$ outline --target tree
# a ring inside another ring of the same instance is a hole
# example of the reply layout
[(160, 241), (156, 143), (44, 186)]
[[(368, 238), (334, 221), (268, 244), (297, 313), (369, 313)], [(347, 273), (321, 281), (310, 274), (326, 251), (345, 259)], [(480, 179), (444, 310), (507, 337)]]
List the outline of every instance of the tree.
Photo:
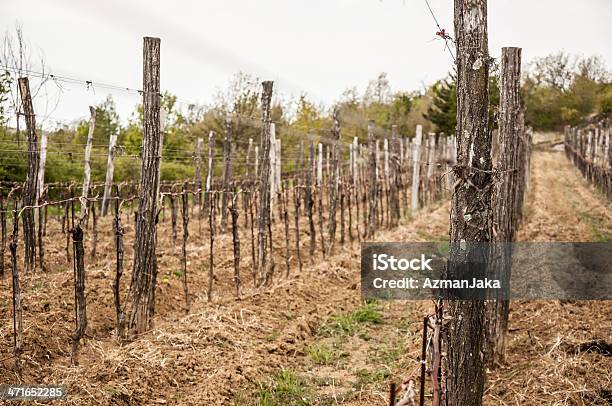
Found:
[(10, 73), (6, 71), (0, 74), (0, 126), (4, 126), (7, 122), (8, 118), (6, 114), (6, 109), (5, 104), (9, 99), (12, 82), (12, 79)]
[[(101, 145), (107, 145), (111, 134), (118, 132), (120, 128), (119, 117), (117, 112), (115, 103), (111, 95), (108, 95), (105, 101), (96, 106), (96, 125), (94, 131), (94, 144)], [(82, 120), (77, 127), (75, 141), (80, 144), (84, 144), (87, 139), (89, 124), (87, 120)]]
[[(450, 73), (448, 77), (435, 83), (430, 90), (433, 95), (432, 103), (424, 117), (433, 123), (439, 131), (448, 134), (454, 134), (456, 127), (457, 99), (456, 80), (456, 73)], [(494, 128), (496, 124), (495, 119), (495, 110), (499, 103), (499, 90), (497, 77), (489, 76), (489, 98), (490, 102), (489, 113), (489, 129)]]
[(432, 104), (424, 116), (428, 120), (435, 124), (438, 130), (447, 134), (454, 134), (456, 126), (457, 98), (456, 89), (456, 74), (450, 74), (448, 78), (436, 82), (431, 88), (433, 96)]

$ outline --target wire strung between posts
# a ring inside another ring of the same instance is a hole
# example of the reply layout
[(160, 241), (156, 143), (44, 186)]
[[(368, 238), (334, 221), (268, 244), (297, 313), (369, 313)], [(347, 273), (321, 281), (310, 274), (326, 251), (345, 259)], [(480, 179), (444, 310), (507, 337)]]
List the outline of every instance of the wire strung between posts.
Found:
[(451, 49), (448, 43), (449, 40), (454, 43), (454, 41), (446, 32), (440, 25), (430, 5), (428, 0), (424, 0), (430, 12), (439, 31), (435, 34), (441, 37), (445, 42), (445, 47), (449, 52), (454, 62), (456, 63), (456, 59), (454, 54)]

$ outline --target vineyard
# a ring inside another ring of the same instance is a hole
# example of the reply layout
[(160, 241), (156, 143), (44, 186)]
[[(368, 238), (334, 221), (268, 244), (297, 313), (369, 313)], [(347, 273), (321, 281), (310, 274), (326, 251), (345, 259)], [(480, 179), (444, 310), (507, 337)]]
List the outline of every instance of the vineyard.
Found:
[[(208, 111), (216, 124), (193, 126), (189, 147), (171, 147), (178, 138), (176, 128), (168, 129), (167, 93), (161, 91), (162, 39), (143, 37), (142, 89), (113, 88), (138, 95), (141, 139), (135, 152), (131, 139), (112, 131), (102, 145), (93, 138), (108, 124), (95, 106), (80, 127), (87, 138), (66, 142), (39, 127), (44, 114), (35, 110), (33, 79), (82, 85), (77, 79), (3, 66), (19, 91), (15, 130), (7, 127), (0, 140), (0, 355), (1, 385), (61, 385), (67, 393), (58, 403), (74, 405), (182, 404), (187, 405), (389, 405), (393, 406), (566, 405), (604, 405), (612, 403), (611, 300), (537, 299), (510, 298), (501, 291), (481, 299), (467, 298), (450, 289), (430, 300), (376, 300), (364, 293), (362, 248), (369, 243), (435, 242), (449, 246), (445, 277), (462, 280), (483, 262), (506, 284), (510, 284), (514, 243), (597, 243), (608, 249), (612, 233), (612, 159), (610, 114), (603, 112), (565, 127), (565, 134), (534, 131), (525, 99), (522, 48), (503, 47), (498, 61), (488, 55), (487, 1), (455, 0), (455, 39), (443, 30), (427, 4), (456, 68), (452, 133), (444, 133), (439, 123), (407, 127), (405, 121), (382, 125), (347, 115), (338, 103), (316, 127), (303, 132), (279, 117), (275, 81), (264, 81), (245, 98), (252, 111)], [(522, 271), (546, 274), (533, 264)], [(71, 173), (59, 182), (49, 175)], [(418, 115), (436, 121), (430, 110)], [(560, 259), (579, 255), (565, 252)]]

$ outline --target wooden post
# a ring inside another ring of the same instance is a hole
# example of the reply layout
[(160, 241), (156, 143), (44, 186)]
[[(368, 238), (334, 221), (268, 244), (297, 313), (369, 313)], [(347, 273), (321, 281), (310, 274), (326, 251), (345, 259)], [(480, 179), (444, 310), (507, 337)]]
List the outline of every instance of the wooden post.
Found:
[(80, 220), (84, 219), (87, 214), (88, 202), (88, 198), (91, 176), (90, 160), (96, 121), (96, 108), (91, 106), (90, 107), (90, 117), (88, 133), (86, 144), (84, 162), (84, 178), (82, 190), (82, 194), (80, 199), (81, 209)]
[(367, 235), (370, 238), (374, 236), (376, 230), (377, 196), (377, 179), (378, 181), (377, 172), (378, 174), (377, 165), (377, 154), (376, 141), (374, 137), (374, 121), (369, 119), (368, 126), (368, 183), (369, 181), (368, 190), (368, 208)]
[(419, 208), (419, 201), (418, 197), (419, 193), (420, 169), (421, 150), (422, 138), (422, 126), (417, 124), (416, 132), (416, 136), (414, 140), (413, 151), (413, 176), (412, 180), (411, 201), (411, 209), (414, 214)]
[(13, 213), (13, 231), (10, 245), (12, 272), (12, 293), (13, 315), (13, 332), (14, 346), (15, 368), (19, 377), (21, 377), (22, 371), (21, 356), (23, 344), (23, 315), (21, 299), (21, 291), (19, 277), (19, 271), (17, 263), (18, 224), (19, 224), (17, 212), (17, 202), (15, 201)]
[(262, 131), (260, 147), (261, 149), (261, 171), (259, 181), (258, 236), (258, 272), (262, 283), (265, 283), (269, 274), (266, 268), (267, 264), (267, 244), (268, 228), (270, 221), (270, 164), (271, 144), (270, 140), (271, 136), (271, 111), (270, 111), (273, 88), (273, 81), (266, 81), (261, 84), (263, 88), (261, 101), (262, 109)]
[(224, 139), (223, 150), (224, 156), (223, 179), (222, 201), (221, 216), (221, 232), (225, 234), (227, 225), (228, 203), (230, 197), (230, 186), (233, 175), (233, 128), (231, 118), (229, 115), (226, 119), (226, 130)]
[[(38, 152), (37, 147), (38, 141), (36, 129), (36, 122), (32, 102), (28, 78), (18, 78), (19, 89), (25, 117), (27, 130), (28, 154), (28, 168), (22, 194), (22, 206), (29, 207), (35, 206), (36, 201), (38, 170)], [(24, 238), (25, 248), (24, 259), (26, 271), (34, 271), (36, 260), (36, 246), (34, 209), (25, 209), (23, 212)]]
[[(37, 175), (37, 186), (36, 201), (38, 206), (42, 205), (45, 187), (44, 186), (45, 171), (47, 148), (47, 131), (41, 131), (38, 174)], [(46, 205), (45, 208), (38, 207), (36, 210), (36, 214), (38, 221), (38, 238), (39, 258), (39, 262), (41, 270), (45, 271), (44, 258), (44, 243), (43, 239), (45, 226), (43, 215), (46, 208)]]
[(117, 134), (114, 132), (110, 134), (109, 143), (107, 163), (107, 168), (104, 193), (102, 204), (102, 216), (106, 216), (108, 212), (109, 203), (111, 195), (114, 175), (114, 161), (116, 153), (116, 148)]
[(4, 194), (0, 189), (0, 229), (1, 233), (0, 248), (0, 279), (4, 278), (5, 270), (5, 252), (7, 237), (7, 228), (5, 207), (4, 198)]
[[(519, 171), (525, 168), (518, 168), (519, 158), (517, 151), (522, 138), (520, 122), (521, 103), (520, 96), (521, 48), (502, 48), (502, 54), (500, 92), (498, 157), (496, 171), (499, 178), (494, 187), (492, 202), (493, 212), (493, 241), (501, 243), (492, 245), (494, 250), (491, 256), (492, 268), (496, 272), (495, 276), (501, 280), (504, 287), (510, 282), (511, 259), (512, 251), (509, 244), (515, 240), (516, 230), (512, 221), (516, 216), (519, 202), (514, 189), (519, 186)], [(492, 301), (487, 301), (487, 361), (491, 367), (504, 362), (509, 310), (509, 301), (506, 295), (501, 294)]]
[(238, 196), (237, 192), (234, 186), (232, 193), (232, 203), (230, 209), (231, 218), (232, 222), (232, 235), (234, 263), (234, 280), (236, 291), (236, 297), (240, 298), (241, 285), (240, 268), (240, 239), (238, 229), (238, 211), (236, 207)]
[(391, 151), (390, 186), (390, 201), (391, 225), (394, 227), (398, 225), (400, 217), (400, 209), (399, 192), (401, 185), (401, 139), (398, 138), (398, 132), (397, 125), (392, 125)]
[(339, 158), (338, 145), (340, 138), (339, 110), (336, 108), (333, 114), (333, 120), (331, 132), (332, 143), (331, 148), (331, 171), (329, 174), (329, 187), (330, 199), (328, 225), (328, 236), (329, 238), (328, 251), (331, 256), (335, 242), (336, 228), (336, 211), (338, 203), (339, 181)]
[(315, 159), (314, 136), (314, 130), (311, 129), (309, 136), (309, 162), (306, 175), (305, 196), (306, 194), (306, 208), (309, 221), (310, 247), (310, 256), (311, 262), (313, 262), (316, 243), (315, 227), (313, 217), (314, 198), (313, 197), (313, 171)]
[[(455, 0), (455, 28), (457, 55), (457, 165), (454, 171), (456, 178), (451, 210), (450, 241), (450, 261), (447, 270), (447, 279), (483, 278), (480, 272), (472, 267), (466, 267), (466, 263), (486, 265), (488, 258), (478, 246), (491, 240), (491, 197), (492, 183), (491, 141), (488, 127), (489, 57), (487, 31), (487, 0)], [(449, 406), (481, 406), (485, 379), (484, 346), (484, 300), (463, 300), (452, 297), (448, 302), (450, 318), (447, 334), (447, 384), (446, 401)], [(469, 268), (469, 275), (464, 274)]]
[(195, 166), (195, 186), (196, 190), (195, 196), (195, 200), (199, 210), (199, 216), (201, 219), (202, 207), (203, 203), (202, 178), (202, 157), (201, 157), (204, 139), (198, 136), (196, 143), (194, 160)]
[(271, 122), (270, 127), (270, 147), (269, 151), (270, 171), (270, 177), (269, 181), (270, 187), (270, 213), (271, 219), (274, 219), (274, 208), (276, 207), (277, 199), (277, 190), (276, 177), (275, 173), (277, 168), (276, 163), (276, 139), (275, 124)]
[(189, 198), (186, 181), (183, 185), (183, 188), (181, 196), (182, 208), (182, 224), (183, 228), (182, 251), (182, 261), (183, 271), (182, 278), (184, 295), (185, 303), (185, 312), (189, 314), (190, 307), (190, 303), (187, 279), (187, 243), (189, 235), (189, 209), (188, 204)]
[(160, 113), (160, 42), (158, 38), (144, 37), (143, 93), (144, 125), (142, 156), (142, 162), (136, 230), (134, 246), (134, 262), (130, 295), (128, 306), (129, 311), (128, 326), (130, 333), (135, 335), (149, 329), (154, 310), (154, 290), (156, 283), (157, 270), (156, 251), (156, 220), (159, 186), (159, 172), (161, 148)]
[(116, 316), (117, 337), (120, 339), (124, 336), (124, 313), (121, 305), (120, 290), (120, 282), (123, 271), (123, 263), (124, 255), (123, 240), (124, 230), (121, 223), (121, 220), (119, 187), (116, 185), (115, 194), (115, 214), (113, 223), (113, 227), (115, 236), (114, 240), (115, 244), (116, 259), (115, 268), (115, 276), (112, 287), (113, 291)]
[(77, 363), (78, 349), (81, 338), (84, 336), (87, 324), (85, 289), (84, 249), (83, 244), (83, 232), (81, 228), (81, 222), (79, 221), (74, 226), (72, 230), (74, 269), (75, 303), (75, 329), (71, 335), (72, 343), (71, 364), (76, 365)]
[(436, 192), (434, 182), (434, 178), (436, 159), (436, 137), (435, 133), (430, 133), (428, 139), (428, 147), (427, 176), (426, 181), (428, 194), (426, 197), (427, 203), (431, 203), (434, 199), (435, 194)]
[(214, 173), (213, 174), (214, 167), (213, 165), (215, 141), (214, 138), (214, 132), (210, 130), (208, 140), (208, 161), (206, 182), (205, 189), (204, 200), (205, 204), (211, 191), (212, 180)]

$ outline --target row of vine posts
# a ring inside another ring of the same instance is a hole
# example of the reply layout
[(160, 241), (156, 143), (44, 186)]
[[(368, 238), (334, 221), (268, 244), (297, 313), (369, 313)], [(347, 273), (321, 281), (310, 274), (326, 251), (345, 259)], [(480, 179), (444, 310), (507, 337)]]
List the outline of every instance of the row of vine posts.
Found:
[[(178, 199), (182, 218), (182, 279), (186, 312), (190, 306), (187, 266), (190, 212), (200, 221), (208, 219), (209, 254), (207, 298), (214, 301), (215, 279), (214, 253), (217, 234), (231, 233), (235, 295), (239, 298), (244, 286), (244, 251), (255, 289), (267, 288), (279, 277), (282, 257), (287, 277), (294, 263), (300, 271), (303, 265), (301, 250), (307, 249), (312, 262), (317, 248), (322, 257), (332, 256), (337, 245), (374, 238), (379, 229), (398, 226), (401, 217), (409, 215), (451, 193), (451, 259), (446, 277), (460, 278), (460, 263), (470, 261), (498, 261), (508, 267), (512, 252), (494, 253), (487, 259), (469, 243), (514, 241), (519, 224), (528, 176), (532, 135), (525, 127), (519, 92), (521, 49), (504, 47), (502, 55), (499, 118), (499, 130), (496, 137), (497, 153), (492, 155), (492, 132), (488, 120), (489, 65), (486, 12), (486, 1), (457, 0), (455, 22), (457, 35), (458, 99), (457, 137), (423, 133), (419, 125), (413, 137), (400, 136), (394, 125), (389, 136), (381, 137), (373, 121), (368, 122), (366, 145), (356, 138), (347, 143), (341, 136), (341, 122), (335, 110), (329, 136), (320, 136), (317, 144), (313, 130), (303, 138), (292, 170), (282, 158), (281, 142), (270, 114), (273, 82), (262, 82), (261, 138), (258, 147), (249, 139), (244, 173), (236, 173), (234, 166), (236, 144), (232, 117), (227, 118), (223, 144), (222, 177), (215, 180), (215, 133), (208, 135), (208, 162), (203, 161), (204, 138), (198, 138), (194, 147), (195, 179), (178, 182), (164, 182), (159, 178), (164, 132), (160, 96), (160, 39), (144, 38), (143, 93), (144, 122), (140, 182), (113, 183), (113, 161), (117, 140), (110, 139), (106, 181), (100, 185), (90, 181), (89, 157), (92, 136), (88, 137), (85, 153), (84, 182), (80, 189), (75, 185), (44, 185), (44, 142), (38, 142), (35, 119), (26, 78), (20, 79), (28, 138), (28, 174), (24, 185), (2, 185), (11, 192), (0, 194), (2, 231), (1, 264), (4, 273), (4, 249), (7, 239), (6, 214), (13, 213), (13, 232), (10, 239), (16, 370), (20, 373), (23, 342), (23, 315), (17, 258), (18, 224), (21, 218), (24, 226), (24, 262), (26, 273), (44, 268), (44, 239), (49, 205), (63, 207), (62, 228), (67, 235), (66, 256), (73, 261), (75, 293), (75, 329), (73, 333), (73, 363), (87, 324), (85, 286), (84, 234), (92, 218), (90, 244), (94, 256), (97, 237), (97, 212), (104, 216), (114, 201), (115, 271), (113, 286), (118, 337), (127, 340), (149, 329), (155, 313), (155, 295), (158, 270), (156, 250), (158, 222), (168, 221), (165, 212), (169, 210), (173, 241), (178, 240)], [(495, 298), (485, 301), (445, 297), (437, 300), (434, 314), (424, 318), (420, 403), (425, 399), (425, 369), (429, 370), (434, 405), (481, 405), (484, 388), (485, 365), (503, 361), (509, 309), (507, 299)], [(128, 292), (122, 301), (120, 288), (124, 265), (123, 206), (136, 204), (133, 220), (135, 224), (134, 256)], [(60, 200), (48, 201), (49, 188), (62, 188)], [(95, 112), (92, 108), (89, 134), (95, 127)], [(284, 241), (284, 249), (274, 248), (273, 239)], [(410, 376), (400, 387), (406, 390), (414, 379)], [(310, 241), (301, 241), (301, 225)], [(92, 193), (97, 189), (104, 190), (102, 199)], [(395, 389), (390, 400), (395, 403)], [(75, 217), (75, 206), (81, 210)]]
[(609, 115), (595, 117), (583, 125), (576, 127), (566, 126), (565, 131), (564, 145), (566, 156), (570, 161), (582, 174), (587, 181), (592, 184), (606, 197), (608, 201), (612, 201), (612, 149), (610, 145), (612, 141), (611, 128), (612, 117)]
[[(95, 109), (90, 109), (89, 131), (84, 154), (84, 180), (82, 186), (69, 182), (44, 184), (47, 136), (44, 132), (39, 143), (27, 78), (21, 79), (27, 128), (29, 172), (24, 184), (1, 184), (0, 213), (2, 228), (0, 273), (4, 274), (4, 260), (7, 237), (7, 214), (13, 214), (13, 232), (9, 239), (13, 281), (13, 308), (16, 369), (20, 373), (23, 342), (23, 320), (17, 248), (19, 218), (23, 224), (25, 272), (45, 271), (45, 240), (49, 207), (56, 206), (62, 214), (57, 217), (65, 234), (66, 260), (74, 262), (75, 328), (72, 334), (72, 360), (76, 364), (79, 343), (87, 328), (85, 241), (95, 258), (99, 231), (99, 216), (106, 216), (114, 201), (115, 276), (112, 285), (116, 316), (117, 336), (126, 340), (150, 328), (155, 309), (155, 288), (157, 281), (157, 226), (169, 220), (174, 244), (179, 234), (179, 202), (182, 221), (181, 261), (185, 309), (189, 312), (188, 250), (190, 214), (197, 219), (200, 232), (202, 220), (208, 218), (209, 257), (207, 297), (213, 301), (215, 288), (214, 252), (217, 234), (232, 233), (234, 295), (241, 297), (245, 276), (241, 274), (247, 257), (254, 289), (269, 287), (284, 266), (287, 277), (292, 267), (303, 268), (302, 250), (307, 250), (312, 261), (317, 250), (324, 257), (332, 255), (338, 245), (373, 238), (380, 228), (398, 226), (400, 219), (440, 199), (453, 182), (451, 171), (455, 158), (455, 137), (432, 133), (424, 136), (420, 125), (412, 137), (400, 136), (396, 125), (386, 134), (369, 121), (367, 143), (363, 145), (357, 137), (345, 142), (341, 136), (341, 123), (337, 111), (333, 114), (333, 128), (315, 144), (315, 132), (305, 134), (293, 163), (282, 159), (281, 141), (270, 118), (273, 82), (263, 82), (262, 101), (261, 139), (258, 147), (249, 139), (244, 173), (235, 172), (236, 142), (233, 127), (235, 118), (228, 116), (223, 141), (222, 176), (215, 178), (217, 134), (211, 132), (208, 137), (208, 162), (203, 156), (205, 140), (198, 137), (193, 150), (195, 178), (181, 182), (160, 181), (160, 166), (164, 133), (163, 114), (159, 104), (159, 38), (144, 38), (143, 95), (144, 117), (141, 178), (139, 182), (113, 182), (114, 159), (117, 152), (116, 137), (110, 137), (106, 178), (104, 183), (91, 182), (90, 158), (96, 120)], [(125, 298), (120, 294), (124, 265), (124, 227), (125, 215), (135, 226), (134, 254), (131, 278)], [(273, 244), (275, 238), (285, 242), (281, 255)], [(305, 228), (309, 242), (304, 242), (300, 227)], [(50, 190), (59, 200), (49, 199)]]

